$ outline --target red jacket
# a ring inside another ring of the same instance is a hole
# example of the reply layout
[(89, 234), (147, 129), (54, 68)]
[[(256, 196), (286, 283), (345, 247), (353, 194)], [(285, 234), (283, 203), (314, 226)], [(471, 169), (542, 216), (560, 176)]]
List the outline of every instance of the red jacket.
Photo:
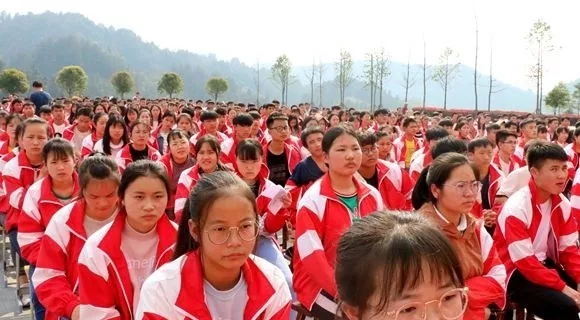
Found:
[[(40, 247), (41, 240), (47, 226), (55, 213), (64, 206), (57, 198), (52, 190), (52, 178), (48, 176), (32, 184), (25, 195), (21, 213), (19, 217), (18, 228), (18, 243), (21, 249), (22, 257), (32, 265), (36, 265)], [(76, 172), (73, 172), (73, 178), (74, 188), (72, 198), (77, 198), (79, 191), (78, 176)]]
[(409, 173), (413, 181), (417, 181), (419, 178), (421, 173), (425, 167), (429, 166), (432, 161), (432, 156), (430, 152), (426, 153), (424, 153), (419, 155), (412, 160), (409, 169)]
[(574, 219), (575, 219), (577, 226), (578, 231), (580, 231), (580, 176), (579, 171), (576, 171), (571, 190), (570, 200), (571, 210), (571, 214)]
[(55, 214), (48, 225), (42, 238), (35, 271), (32, 278), (37, 296), (46, 309), (46, 320), (57, 320), (61, 317), (71, 318), (72, 311), (81, 303), (78, 294), (78, 258), (87, 238), (83, 223), (85, 214), (85, 204), (84, 200), (78, 200), (64, 207)]
[(220, 157), (220, 161), (225, 165), (229, 165), (233, 168), (235, 167), (236, 157), (236, 152), (237, 146), (239, 142), (235, 137), (231, 137), (223, 141), (220, 145), (221, 152)]
[[(403, 135), (394, 140), (393, 145), (396, 149), (396, 153), (398, 156), (397, 163), (403, 168), (405, 168), (405, 164), (407, 151), (405, 141), (405, 136), (403, 133)], [(415, 146), (415, 151), (418, 151), (422, 146), (421, 142), (417, 138), (413, 137), (414, 142)]]
[[(493, 164), (490, 164), (489, 169), (489, 177), (488, 200), (492, 210), (498, 212), (500, 208), (497, 206), (494, 207), (494, 204), (497, 193), (505, 177), (502, 171)], [(471, 213), (477, 218), (481, 218), (483, 214), (482, 202), (479, 200), (474, 203)], [(478, 199), (481, 199), (479, 196)]]
[(94, 148), (94, 146), (98, 140), (101, 140), (96, 136), (96, 132), (93, 131), (91, 135), (86, 137), (83, 141), (81, 151), (81, 159), (85, 159), (86, 158), (93, 152)]
[[(62, 138), (69, 141), (73, 142), (75, 133), (74, 131), (78, 123), (77, 124), (76, 122), (71, 125), (67, 127), (64, 129)], [(89, 130), (93, 131), (91, 126), (91, 129)]]
[(183, 171), (179, 179), (177, 188), (175, 196), (174, 205), (175, 220), (178, 224), (180, 222), (184, 207), (186, 201), (191, 191), (196, 186), (197, 182), (201, 177), (199, 173), (199, 167), (196, 163), (193, 167)]
[[(194, 154), (195, 146), (198, 140), (202, 137), (208, 134), (205, 128), (202, 126), (201, 130), (190, 138), (190, 147), (192, 154)], [(217, 135), (215, 136), (220, 144), (229, 138), (228, 137), (228, 136), (218, 131), (217, 130)]]
[[(520, 168), (520, 163), (518, 159), (512, 154), (510, 157), (509, 170), (508, 174), (512, 172), (516, 169)], [(492, 162), (499, 170), (503, 172), (503, 170), (501, 170), (501, 164), (500, 159), (499, 152), (500, 151), (496, 152), (492, 160)], [(505, 176), (505, 171), (504, 174)]]
[[(295, 244), (293, 286), (299, 301), (310, 310), (320, 291), (324, 290), (329, 294), (336, 297), (337, 291), (334, 274), (336, 255), (336, 249), (340, 236), (352, 225), (353, 215), (337, 196), (332, 188), (329, 174), (327, 172), (323, 177), (316, 181), (303, 196), (299, 204), (296, 219)], [(383, 201), (380, 194), (377, 190), (353, 177), (353, 181), (356, 185), (358, 198), (358, 215), (363, 217), (384, 208)]]
[(575, 149), (575, 143), (572, 143), (567, 145), (564, 149), (568, 157), (568, 163), (567, 161), (569, 177), (570, 180), (574, 180), (575, 175), (579, 165), (579, 159), (578, 154)]
[[(152, 275), (145, 283), (142, 288), (142, 294), (135, 318), (141, 320), (183, 319), (211, 320), (215, 318), (208, 309), (204, 290), (202, 266), (199, 251), (192, 251), (163, 266)], [(247, 284), (247, 293), (248, 299), (243, 314), (243, 319), (284, 320), (289, 319), (291, 299), (290, 292), (281, 271), (261, 258), (250, 255), (242, 267), (242, 274)]]
[(31, 185), (37, 180), (40, 172), (40, 168), (33, 168), (28, 159), (25, 151), (20, 151), (18, 156), (10, 160), (6, 165), (2, 173), (3, 183), (6, 196), (8, 199), (9, 206), (5, 223), (5, 227), (7, 231), (17, 227), (21, 210), (26, 192)]
[(9, 203), (8, 198), (5, 191), (4, 186), (2, 174), (7, 163), (9, 161), (17, 156), (19, 152), (19, 148), (14, 148), (11, 152), (5, 155), (0, 158), (0, 185), (3, 187), (0, 187), (0, 214), (6, 214), (9, 208)]
[[(130, 145), (132, 144), (127, 144), (116, 155), (115, 160), (118, 166), (122, 174), (129, 164), (133, 162), (130, 150)], [(148, 160), (155, 161), (159, 161), (161, 158), (161, 156), (157, 150), (150, 146), (148, 146)]]
[(515, 151), (513, 155), (515, 160), (516, 160), (520, 167), (526, 166), (526, 162), (524, 158), (524, 152), (525, 140), (524, 142), (523, 138), (520, 138), (516, 147)]
[[(88, 239), (80, 254), (78, 261), (78, 270), (81, 310), (80, 308), (80, 319), (112, 319), (129, 320), (133, 319), (133, 289), (127, 262), (121, 249), (121, 236), (125, 225), (126, 213), (122, 210), (112, 223), (99, 230)], [(168, 219), (166, 215), (162, 215), (157, 224), (158, 242), (155, 269), (171, 260), (175, 243), (177, 226)]]
[[(162, 157), (159, 161), (165, 168), (168, 175), (169, 180), (170, 184), (173, 180), (173, 165), (171, 159), (171, 155), (172, 154), (168, 153), (163, 156)], [(169, 197), (167, 207), (167, 209), (173, 209), (175, 205), (175, 201), (176, 193), (173, 193), (169, 195)], [(182, 173), (186, 171), (184, 169), (184, 171)]]
[[(537, 197), (537, 188), (532, 178), (527, 187), (519, 190), (510, 197), (503, 206), (502, 210), (497, 219), (497, 227), (494, 233), (494, 241), (500, 257), (506, 268), (508, 277), (507, 284), (516, 268), (529, 282), (558, 291), (562, 291), (566, 284), (560, 277), (557, 271), (545, 267), (536, 256), (537, 244), (533, 242), (538, 233), (542, 216)], [(576, 283), (580, 283), (580, 253), (576, 243), (578, 239), (577, 225), (571, 215), (569, 201), (561, 194), (551, 196), (552, 206), (550, 226), (555, 239), (554, 247), (558, 250), (552, 258), (557, 265), (562, 265), (566, 272)]]
[[(293, 145), (286, 143), (284, 143), (285, 152), (287, 160), (289, 173), (292, 174), (293, 171), (297, 164), (302, 160), (299, 151)], [(269, 154), (268, 147), (269, 143), (263, 146), (263, 162), (267, 167), (268, 161), (267, 163), (268, 152)]]
[(378, 177), (378, 189), (384, 202), (386, 209), (393, 210), (412, 210), (411, 197), (414, 186), (414, 181), (407, 172), (396, 164), (382, 160), (378, 160), (376, 165)]

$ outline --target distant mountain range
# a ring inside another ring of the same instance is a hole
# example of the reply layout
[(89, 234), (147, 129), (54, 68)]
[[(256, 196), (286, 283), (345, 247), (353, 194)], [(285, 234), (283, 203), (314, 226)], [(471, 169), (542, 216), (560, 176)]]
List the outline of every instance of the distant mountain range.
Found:
[[(111, 76), (116, 71), (129, 70), (135, 78), (136, 88), (144, 96), (157, 97), (157, 82), (164, 72), (173, 71), (181, 75), (186, 85), (181, 97), (195, 99), (207, 99), (211, 97), (205, 91), (205, 83), (210, 76), (221, 76), (229, 81), (229, 90), (221, 99), (256, 103), (257, 73), (255, 66), (249, 66), (234, 58), (229, 61), (218, 60), (215, 55), (202, 55), (184, 51), (163, 50), (152, 43), (146, 43), (132, 31), (99, 25), (79, 14), (70, 13), (62, 14), (47, 12), (42, 14), (12, 15), (0, 12), (0, 60), (7, 66), (21, 69), (27, 73), (30, 81), (37, 80), (44, 81), (53, 95), (58, 96), (63, 94), (53, 80), (59, 69), (67, 65), (81, 65), (89, 76), (88, 96), (114, 95), (115, 91), (110, 83)], [(534, 111), (536, 94), (497, 80), (495, 84), (501, 90), (492, 96), (492, 109), (528, 111)], [(457, 79), (451, 84), (448, 94), (448, 108), (474, 108), (473, 69), (461, 65)], [(406, 71), (406, 64), (394, 61), (390, 65), (391, 74), (384, 84), (383, 105), (389, 107), (400, 106), (404, 99), (403, 75)], [(290, 85), (288, 96), (289, 104), (310, 101), (310, 87), (306, 74), (311, 72), (311, 66), (295, 66), (292, 71), (296, 81)], [(370, 94), (363, 81), (358, 79), (346, 91), (347, 104), (364, 108), (369, 108)], [(334, 80), (335, 76), (334, 64), (330, 63), (326, 66), (322, 99), (325, 106), (339, 103), (338, 88)], [(277, 88), (270, 78), (269, 65), (260, 68), (260, 103), (279, 98), (281, 90)], [(415, 75), (416, 83), (409, 91), (409, 105), (418, 105), (422, 104), (422, 66), (412, 65), (410, 74)], [(437, 83), (429, 80), (427, 90), (427, 105), (432, 106), (443, 106), (443, 91)], [(479, 110), (487, 109), (488, 77), (481, 73), (479, 91)], [(363, 73), (365, 61), (354, 61), (354, 74), (360, 77)], [(314, 102), (318, 105), (318, 84), (316, 83)]]

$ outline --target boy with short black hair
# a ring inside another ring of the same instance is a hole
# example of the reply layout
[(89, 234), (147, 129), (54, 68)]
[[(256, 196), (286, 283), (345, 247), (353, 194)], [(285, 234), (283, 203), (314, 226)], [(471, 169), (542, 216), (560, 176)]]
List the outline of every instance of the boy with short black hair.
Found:
[(64, 105), (57, 103), (51, 107), (52, 122), (49, 122), (51, 128), (54, 133), (55, 137), (61, 137), (64, 131), (69, 124), (66, 120), (66, 115)]
[(254, 120), (250, 114), (242, 113), (237, 115), (232, 119), (233, 131), (232, 137), (227, 139), (221, 143), (221, 152), (220, 159), (223, 164), (233, 167), (236, 162), (236, 150), (239, 142), (245, 139), (250, 138), (251, 131)]
[(214, 111), (203, 111), (200, 116), (200, 120), (202, 124), (200, 131), (191, 137), (190, 140), (191, 150), (195, 150), (195, 145), (200, 138), (207, 134), (212, 135), (217, 138), (220, 143), (226, 140), (228, 137), (224, 134), (218, 131), (218, 121), (219, 115)]
[(295, 167), (301, 159), (300, 152), (292, 145), (285, 142), (289, 138), (290, 130), (288, 123), (288, 117), (279, 112), (273, 112), (267, 117), (266, 124), (271, 139), (264, 147), (264, 162), (270, 170), (269, 180), (279, 185), (284, 186), (292, 173)]
[(75, 147), (75, 152), (80, 155), (84, 138), (91, 134), (93, 129), (91, 124), (93, 113), (91, 109), (87, 107), (82, 107), (77, 110), (75, 116), (75, 123), (65, 129), (63, 133), (63, 138), (68, 141), (72, 142)]
[(519, 161), (514, 155), (516, 147), (517, 141), (517, 135), (513, 133), (506, 130), (501, 130), (496, 133), (496, 139), (497, 151), (493, 159), (493, 163), (503, 172), (505, 176), (517, 169), (521, 166)]
[(519, 142), (514, 153), (514, 154), (517, 159), (520, 166), (526, 165), (523, 156), (523, 149), (526, 143), (531, 140), (538, 138), (538, 130), (537, 125), (535, 120), (531, 119), (524, 119), (520, 124), (521, 137)]
[(421, 148), (422, 146), (421, 142), (415, 136), (418, 130), (418, 124), (415, 118), (409, 117), (403, 120), (402, 126), (404, 133), (393, 142), (393, 143), (396, 148), (398, 156), (399, 156), (398, 163), (402, 168), (409, 169), (413, 153)]
[(570, 203), (561, 193), (565, 186), (568, 174), (567, 167), (567, 155), (561, 147), (553, 144), (544, 143), (531, 146), (526, 156), (531, 176), (528, 186), (521, 189), (512, 195), (505, 203), (498, 217), (498, 227), (494, 235), (494, 241), (500, 257), (506, 268), (508, 274), (507, 293), (510, 299), (544, 320), (556, 320), (579, 319), (580, 294), (577, 290), (580, 279), (580, 253), (577, 246), (578, 234), (575, 221), (571, 213)]

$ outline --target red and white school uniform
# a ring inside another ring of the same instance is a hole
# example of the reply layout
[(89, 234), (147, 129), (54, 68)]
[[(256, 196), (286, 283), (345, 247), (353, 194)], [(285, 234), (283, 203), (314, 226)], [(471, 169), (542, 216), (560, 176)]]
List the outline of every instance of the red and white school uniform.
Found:
[[(352, 225), (353, 215), (337, 196), (332, 187), (329, 174), (327, 173), (308, 189), (298, 204), (298, 210), (296, 218), (296, 236), (294, 260), (293, 287), (301, 304), (310, 310), (318, 298), (322, 299), (321, 289), (334, 297), (337, 297), (337, 289), (334, 277), (336, 250), (340, 236)], [(358, 200), (358, 212), (361, 218), (379, 210), (383, 210), (384, 206), (380, 193), (373, 187), (352, 177), (357, 190)]]
[(186, 200), (187, 200), (191, 191), (197, 183), (201, 178), (199, 171), (200, 169), (197, 163), (191, 168), (184, 170), (180, 176), (175, 196), (174, 205), (175, 220), (178, 224), (180, 222)]
[(414, 181), (407, 172), (396, 164), (378, 159), (376, 167), (378, 182), (378, 189), (384, 202), (385, 208), (391, 210), (412, 210), (411, 197), (414, 186)]
[(3, 174), (2, 174), (7, 163), (9, 161), (17, 156), (20, 148), (16, 147), (9, 153), (5, 155), (0, 158), (0, 210), (0, 214), (6, 214), (9, 208), (9, 200), (6, 194), (3, 181)]
[(492, 163), (499, 169), (503, 172), (505, 176), (509, 175), (512, 172), (517, 169), (521, 167), (519, 162), (517, 158), (512, 154), (510, 157), (509, 163), (506, 164), (506, 163), (502, 161), (500, 157), (499, 152), (496, 152), (494, 156), (493, 155)]
[(3, 156), (9, 153), (10, 152), (9, 139), (8, 140), (2, 139), (0, 139), (0, 156)]
[[(492, 208), (492, 210), (499, 210), (499, 207), (494, 206), (495, 199), (498, 191), (502, 183), (505, 179), (503, 172), (493, 164), (490, 164), (489, 169), (489, 179), (488, 198), (489, 204)], [(474, 216), (478, 218), (481, 218), (483, 214), (483, 209), (480, 194), (478, 194), (478, 201), (476, 201), (471, 211)]]
[(227, 139), (220, 144), (221, 153), (220, 154), (220, 161), (225, 165), (231, 166), (233, 168), (235, 167), (236, 157), (236, 150), (239, 143), (238, 139), (234, 136)]
[[(134, 312), (133, 308), (134, 296), (134, 291), (127, 261), (121, 248), (123, 231), (125, 227), (126, 213), (121, 211), (112, 223), (105, 226), (89, 237), (81, 251), (78, 261), (78, 271), (80, 298), (80, 319), (133, 319)], [(156, 226), (156, 232), (158, 236), (154, 270), (158, 269), (162, 265), (170, 261), (173, 254), (177, 227), (166, 215), (162, 215)]]
[(567, 162), (569, 177), (570, 180), (574, 180), (575, 175), (577, 170), (579, 166), (579, 159), (578, 154), (575, 149), (575, 143), (572, 143), (565, 146), (564, 149), (568, 157), (568, 162)]
[(515, 151), (513, 155), (515, 159), (521, 167), (525, 166), (526, 164), (524, 157), (524, 147), (526, 142), (522, 139), (524, 138), (520, 138), (516, 147)]
[[(192, 153), (194, 153), (196, 142), (200, 139), (207, 134), (209, 134), (202, 125), (202, 129), (197, 133), (193, 135), (190, 139), (190, 148), (192, 151)], [(218, 131), (217, 130), (216, 135), (211, 134), (218, 139), (217, 140), (220, 144), (227, 140), (230, 137)]]
[(570, 200), (571, 210), (572, 217), (574, 218), (578, 227), (577, 229), (580, 231), (580, 175), (579, 171), (577, 171), (574, 178), (571, 190)]
[[(190, 319), (207, 320), (216, 319), (217, 315), (211, 314), (207, 304), (208, 298), (205, 293), (202, 266), (199, 251), (194, 251), (183, 255), (177, 259), (164, 265), (156, 271), (148, 278), (143, 286), (141, 300), (135, 315), (135, 320), (159, 320), (164, 319), (181, 320)], [(247, 302), (244, 310), (235, 310), (239, 313), (243, 313), (243, 319), (248, 320), (258, 319), (267, 320), (286, 320), (290, 318), (291, 300), (289, 289), (280, 270), (273, 265), (258, 257), (250, 255), (241, 269), (243, 277), (247, 285)]]
[(84, 227), (85, 207), (85, 200), (77, 200), (56, 212), (47, 227), (41, 241), (41, 246), (32, 280), (35, 286), (35, 291), (40, 301), (46, 309), (45, 320), (58, 320), (62, 317), (71, 318), (72, 312), (80, 303), (78, 292), (78, 258), (87, 238), (86, 231)]
[[(173, 171), (173, 163), (171, 159), (171, 154), (167, 152), (159, 161), (165, 168), (170, 182), (172, 181), (174, 172)], [(167, 209), (174, 209), (175, 205), (176, 193), (174, 193), (169, 195), (168, 203), (167, 205)]]
[[(290, 175), (291, 175), (294, 170), (294, 169), (298, 163), (302, 160), (301, 156), (298, 150), (293, 145), (286, 143), (284, 143), (285, 154), (286, 156), (288, 168)], [(267, 144), (263, 146), (263, 162), (267, 167), (268, 161), (267, 163), (268, 152), (269, 154), (268, 148), (268, 144)]]
[[(399, 136), (401, 137), (396, 138), (393, 142), (393, 146), (396, 150), (396, 154), (398, 155), (397, 163), (403, 168), (405, 168), (406, 154), (407, 153), (406, 144), (405, 139), (406, 141), (406, 136), (404, 135)], [(420, 140), (413, 136), (413, 140), (415, 145), (415, 151), (417, 151), (421, 149), (422, 145)]]
[[(21, 249), (22, 257), (32, 265), (36, 265), (37, 259), (39, 254), (41, 239), (44, 234), (46, 228), (54, 214), (64, 206), (62, 202), (57, 198), (52, 190), (52, 178), (48, 176), (31, 185), (25, 195), (21, 213), (19, 217), (18, 228), (18, 243)], [(78, 176), (74, 171), (73, 176), (74, 189), (71, 198), (72, 202), (78, 195), (79, 191)]]
[[(548, 269), (544, 266), (538, 256), (552, 259), (556, 265), (562, 265), (567, 274), (573, 279), (575, 283), (580, 283), (580, 253), (576, 243), (578, 239), (577, 225), (571, 214), (570, 202), (561, 194), (551, 196), (551, 211), (547, 221), (543, 224), (545, 215), (541, 213), (540, 204), (537, 198), (537, 188), (532, 178), (527, 186), (513, 194), (505, 203), (497, 219), (497, 227), (494, 233), (494, 241), (500, 257), (506, 268), (508, 279), (506, 285), (516, 268), (529, 282), (558, 291), (562, 291), (566, 285), (556, 270)], [(537, 239), (548, 239), (547, 249), (545, 253)], [(549, 237), (550, 231), (554, 237)], [(554, 251), (550, 255), (551, 247)], [(550, 238), (554, 238), (550, 244)]]
[(20, 214), (26, 192), (31, 185), (37, 180), (40, 172), (40, 168), (33, 168), (28, 159), (25, 151), (21, 151), (18, 155), (9, 161), (2, 172), (3, 184), (6, 196), (8, 199), (9, 206), (7, 213), (5, 224), (6, 231), (9, 231), (14, 228), (17, 228)]
[[(130, 150), (130, 145), (132, 144), (128, 144), (116, 154), (115, 160), (118, 166), (121, 173), (126, 169), (129, 164), (133, 162)], [(148, 151), (148, 155), (147, 159), (155, 162), (160, 160), (161, 156), (157, 150), (150, 146), (147, 146)]]
[(101, 139), (97, 138), (96, 134), (97, 133), (93, 131), (91, 134), (83, 139), (81, 150), (81, 159), (85, 159), (86, 158), (93, 152), (95, 144)]
[[(65, 128), (64, 132), (63, 130), (62, 138), (66, 140), (70, 141), (74, 143), (75, 139), (75, 129), (78, 124), (76, 122), (71, 125)], [(92, 127), (90, 130), (92, 131)]]
[(418, 180), (421, 173), (425, 167), (429, 166), (432, 161), (432, 157), (431, 152), (420, 154), (412, 160), (409, 169), (409, 173), (414, 182)]
[(57, 134), (62, 137), (63, 134), (67, 127), (71, 126), (70, 125), (66, 120), (60, 125), (55, 124), (53, 119), (52, 121), (49, 121), (49, 128), (50, 130), (52, 135), (54, 136)]

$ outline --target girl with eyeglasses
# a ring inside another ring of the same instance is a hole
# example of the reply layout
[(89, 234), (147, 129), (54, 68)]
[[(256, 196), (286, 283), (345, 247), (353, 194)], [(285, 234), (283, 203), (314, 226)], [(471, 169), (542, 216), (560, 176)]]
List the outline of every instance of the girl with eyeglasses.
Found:
[(469, 214), (476, 200), (481, 184), (476, 177), (476, 172), (465, 156), (457, 153), (450, 152), (437, 157), (428, 168), (423, 170), (413, 192), (413, 205), (420, 213), (434, 222), (450, 241), (459, 259), (464, 281), (469, 289), (469, 302), (466, 314), (466, 319), (487, 319), (494, 309), (503, 308), (505, 304), (505, 291), (506, 271), (504, 266), (499, 259), (492, 238), (486, 230), (483, 221), (476, 219)]
[(289, 319), (291, 299), (289, 289), (282, 273), (278, 268), (264, 260), (251, 254), (254, 249), (259, 232), (258, 219), (255, 196), (248, 185), (238, 177), (231, 173), (220, 171), (203, 176), (190, 195), (186, 204), (180, 224), (173, 261), (163, 266), (147, 279), (141, 292), (141, 300), (134, 319), (228, 319), (237, 320), (262, 319), (285, 320)]
[(468, 304), (468, 293), (457, 254), (444, 235), (425, 218), (420, 215), (403, 212), (376, 212), (362, 219), (343, 234), (338, 244), (335, 277), (338, 289), (339, 303), (343, 318), (351, 320), (385, 319), (394, 320), (461, 320)]
[(174, 249), (177, 225), (171, 222), (165, 213), (170, 189), (166, 172), (160, 164), (145, 159), (131, 164), (123, 174), (118, 189), (118, 194), (121, 201), (120, 211), (112, 222), (89, 237), (80, 253), (78, 266), (80, 298), (80, 319), (109, 319), (132, 320), (139, 303), (140, 291), (144, 281), (157, 269), (170, 260)]

